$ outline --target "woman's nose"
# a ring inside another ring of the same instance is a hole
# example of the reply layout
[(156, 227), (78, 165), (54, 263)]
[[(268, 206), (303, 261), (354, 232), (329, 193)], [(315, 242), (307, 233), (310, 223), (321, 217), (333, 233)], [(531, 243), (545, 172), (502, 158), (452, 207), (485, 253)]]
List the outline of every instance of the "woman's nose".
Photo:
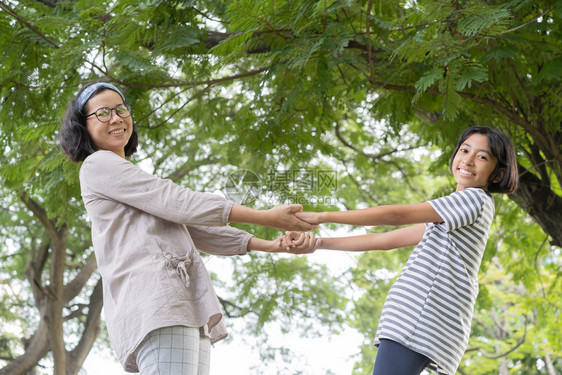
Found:
[(122, 117), (118, 116), (117, 112), (115, 108), (111, 108), (113, 109), (110, 109), (110, 118), (109, 122), (114, 122), (114, 119), (120, 120), (119, 119)]

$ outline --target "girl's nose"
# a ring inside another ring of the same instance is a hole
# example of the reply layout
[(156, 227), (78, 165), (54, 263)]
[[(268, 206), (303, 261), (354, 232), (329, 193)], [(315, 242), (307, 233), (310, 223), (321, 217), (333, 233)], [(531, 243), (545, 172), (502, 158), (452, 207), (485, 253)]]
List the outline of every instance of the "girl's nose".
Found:
[(473, 165), (474, 163), (474, 156), (472, 155), (468, 155), (463, 159), (465, 160), (463, 160), (466, 165)]

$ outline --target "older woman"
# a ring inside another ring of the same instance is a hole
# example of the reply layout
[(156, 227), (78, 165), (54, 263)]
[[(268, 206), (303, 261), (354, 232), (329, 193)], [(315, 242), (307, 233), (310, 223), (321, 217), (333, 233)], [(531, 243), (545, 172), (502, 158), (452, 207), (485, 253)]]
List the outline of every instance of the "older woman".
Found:
[[(244, 255), (250, 251), (281, 252), (287, 248), (279, 240), (271, 241), (256, 238), (244, 231), (228, 226), (228, 222), (251, 223), (292, 230), (309, 230), (315, 227), (297, 218), (294, 213), (302, 209), (300, 205), (281, 206), (266, 210), (256, 210), (233, 203), (213, 194), (194, 192), (143, 171), (126, 159), (136, 151), (138, 138), (129, 107), (121, 91), (111, 84), (99, 82), (82, 89), (69, 104), (60, 132), (59, 140), (64, 151), (75, 162), (81, 162), (80, 181), (83, 200), (92, 224), (92, 241), (103, 283), (105, 318), (112, 345), (124, 369), (129, 372), (139, 371), (143, 374), (209, 374), (210, 344), (227, 337), (219, 304), (206, 269), (197, 250), (219, 255)], [(303, 234), (291, 252), (312, 252), (317, 242), (311, 234)]]

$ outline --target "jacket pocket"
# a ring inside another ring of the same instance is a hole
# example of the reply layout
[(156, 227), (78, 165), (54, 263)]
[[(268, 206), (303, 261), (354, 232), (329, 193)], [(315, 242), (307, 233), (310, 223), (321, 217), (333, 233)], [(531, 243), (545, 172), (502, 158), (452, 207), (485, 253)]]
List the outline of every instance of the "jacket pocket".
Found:
[(180, 256), (174, 253), (163, 251), (163, 255), (168, 273), (180, 300), (193, 301), (198, 300), (206, 294), (209, 289), (208, 278), (204, 277), (207, 273), (205, 268), (199, 257), (193, 253), (189, 253), (183, 256)]

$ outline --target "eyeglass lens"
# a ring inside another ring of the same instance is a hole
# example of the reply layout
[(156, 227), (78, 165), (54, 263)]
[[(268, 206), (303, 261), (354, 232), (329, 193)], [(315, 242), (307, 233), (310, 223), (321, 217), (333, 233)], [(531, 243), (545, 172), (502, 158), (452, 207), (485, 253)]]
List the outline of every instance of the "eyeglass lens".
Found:
[(128, 107), (124, 104), (118, 104), (115, 108), (103, 107), (96, 110), (95, 114), (99, 121), (104, 122), (108, 122), (111, 118), (113, 109), (120, 118), (126, 118), (130, 116), (130, 111)]

